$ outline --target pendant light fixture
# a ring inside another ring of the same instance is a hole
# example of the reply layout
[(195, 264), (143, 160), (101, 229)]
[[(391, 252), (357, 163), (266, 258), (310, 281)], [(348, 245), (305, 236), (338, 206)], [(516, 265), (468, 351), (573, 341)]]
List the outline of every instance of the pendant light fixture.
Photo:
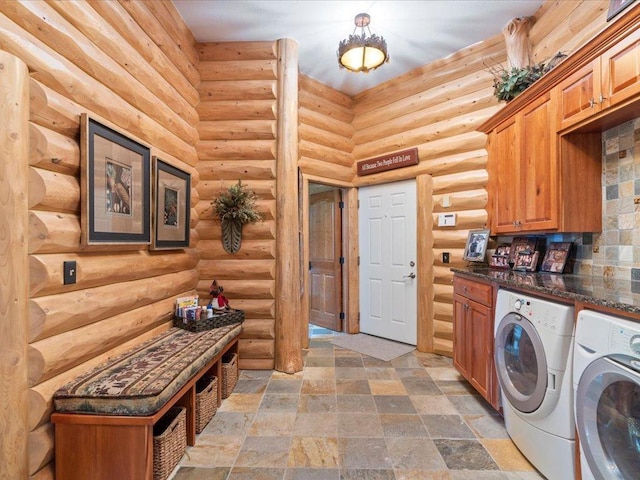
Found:
[[(341, 68), (345, 68), (353, 72), (362, 72), (366, 73), (377, 68), (384, 63), (389, 61), (386, 42), (383, 38), (371, 33), (369, 28), (370, 20), (370, 16), (365, 13), (360, 13), (354, 19), (355, 27), (353, 32), (348, 39), (342, 40), (339, 44), (337, 54), (339, 63)], [(365, 36), (365, 28), (368, 30), (369, 36)], [(358, 28), (360, 28), (360, 34), (355, 33)]]

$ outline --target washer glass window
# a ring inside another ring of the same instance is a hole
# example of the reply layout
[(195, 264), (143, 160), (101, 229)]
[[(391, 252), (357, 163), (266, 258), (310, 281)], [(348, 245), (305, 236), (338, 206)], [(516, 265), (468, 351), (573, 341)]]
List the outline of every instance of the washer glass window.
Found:
[(578, 428), (582, 439), (586, 439), (582, 446), (588, 464), (593, 472), (597, 472), (601, 478), (611, 478), (629, 480), (637, 480), (640, 470), (640, 376), (608, 359), (603, 359), (593, 363), (586, 369), (581, 378), (577, 396)]

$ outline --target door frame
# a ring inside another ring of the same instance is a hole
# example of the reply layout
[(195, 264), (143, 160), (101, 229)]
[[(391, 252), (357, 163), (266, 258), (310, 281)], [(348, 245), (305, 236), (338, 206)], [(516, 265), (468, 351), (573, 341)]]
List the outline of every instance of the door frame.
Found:
[(300, 194), (302, 219), (302, 242), (301, 269), (303, 273), (303, 294), (301, 300), (301, 336), (303, 348), (308, 348), (309, 342), (308, 330), (309, 326), (309, 312), (310, 300), (309, 293), (310, 279), (308, 266), (309, 262), (309, 183), (317, 183), (341, 189), (344, 206), (342, 213), (342, 250), (341, 255), (345, 260), (342, 271), (342, 310), (345, 314), (343, 325), (343, 333), (359, 333), (359, 323), (358, 314), (359, 310), (358, 249), (358, 233), (357, 188), (346, 182), (335, 181), (302, 173), (301, 178), (301, 190)]

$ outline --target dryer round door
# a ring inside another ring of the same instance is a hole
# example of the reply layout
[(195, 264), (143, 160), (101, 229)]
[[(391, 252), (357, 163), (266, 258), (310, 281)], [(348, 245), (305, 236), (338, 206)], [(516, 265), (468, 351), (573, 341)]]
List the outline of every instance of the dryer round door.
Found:
[(595, 478), (600, 480), (609, 479), (637, 480), (640, 472), (640, 361), (629, 357), (617, 355), (596, 360), (587, 367), (580, 378), (576, 395), (576, 417), (581, 446), (591, 472)]
[(544, 400), (547, 384), (547, 367), (546, 358), (542, 342), (533, 324), (519, 314), (509, 313), (500, 322), (496, 330), (494, 352), (497, 374), (502, 391), (512, 406), (517, 410), (524, 413), (530, 413), (538, 409)]

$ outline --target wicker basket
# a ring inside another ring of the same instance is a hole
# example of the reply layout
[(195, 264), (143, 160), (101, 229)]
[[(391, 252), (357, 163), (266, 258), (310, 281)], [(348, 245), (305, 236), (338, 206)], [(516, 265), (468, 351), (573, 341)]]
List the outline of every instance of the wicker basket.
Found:
[(234, 389), (238, 379), (238, 365), (237, 361), (238, 357), (236, 353), (228, 353), (223, 356), (222, 363), (222, 377), (221, 394), (222, 398), (228, 398)]
[(213, 317), (206, 318), (202, 318), (198, 320), (188, 320), (183, 317), (174, 316), (174, 326), (194, 332), (200, 332), (236, 323), (242, 323), (244, 320), (244, 310), (228, 310), (213, 314)]
[(163, 480), (167, 479), (182, 457), (186, 449), (187, 442), (186, 435), (186, 408), (182, 407), (172, 407), (153, 427), (153, 476), (154, 480)]
[(211, 377), (204, 377), (196, 382), (196, 433), (201, 433), (217, 411), (217, 398), (218, 384), (217, 377), (213, 376)]

